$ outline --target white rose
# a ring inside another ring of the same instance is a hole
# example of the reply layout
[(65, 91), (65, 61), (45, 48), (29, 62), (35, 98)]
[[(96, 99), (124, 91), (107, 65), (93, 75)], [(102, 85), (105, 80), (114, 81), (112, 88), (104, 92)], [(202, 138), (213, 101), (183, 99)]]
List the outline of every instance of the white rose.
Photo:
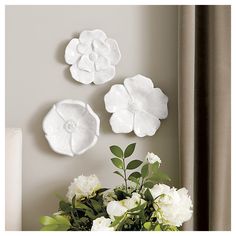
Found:
[(141, 198), (140, 194), (136, 193), (132, 193), (132, 197), (127, 199), (122, 200), (123, 205), (129, 210), (134, 208), (138, 206), (138, 204), (142, 203), (140, 204), (142, 204), (146, 201), (142, 199)]
[(112, 201), (108, 203), (107, 208), (107, 212), (111, 219), (114, 220), (114, 216), (120, 216), (124, 215), (127, 211), (134, 208), (138, 206), (138, 204), (142, 204), (145, 203), (145, 200), (141, 199), (141, 196), (137, 193), (132, 193), (132, 197), (130, 198), (125, 199), (120, 201)]
[(106, 208), (108, 214), (113, 221), (114, 219), (114, 217), (117, 216), (122, 216), (128, 209), (124, 206), (123, 205), (121, 201), (112, 201), (108, 203), (107, 208), (107, 210)]
[(114, 231), (114, 228), (109, 226), (111, 225), (111, 219), (103, 217), (100, 217), (98, 218), (94, 220), (93, 219), (93, 224), (91, 230), (92, 231)]
[(101, 187), (100, 181), (99, 180), (96, 175), (85, 176), (81, 175), (74, 179), (74, 180), (71, 184), (68, 189), (67, 196), (69, 202), (71, 202), (73, 197), (76, 195), (76, 200), (78, 200), (85, 197), (92, 197), (96, 191), (100, 189)]
[(182, 188), (178, 190), (175, 188), (170, 188), (169, 186), (162, 184), (156, 184), (150, 191), (152, 195), (155, 200), (153, 205), (157, 213), (156, 215), (160, 223), (171, 225), (179, 227), (180, 226), (186, 221), (187, 221), (191, 218), (192, 214), (192, 209), (193, 205), (187, 190), (186, 188)]
[(148, 152), (147, 156), (146, 157), (146, 161), (147, 159), (148, 163), (153, 164), (157, 162), (160, 164), (158, 165), (160, 165), (162, 161), (161, 160), (158, 156), (153, 153)]

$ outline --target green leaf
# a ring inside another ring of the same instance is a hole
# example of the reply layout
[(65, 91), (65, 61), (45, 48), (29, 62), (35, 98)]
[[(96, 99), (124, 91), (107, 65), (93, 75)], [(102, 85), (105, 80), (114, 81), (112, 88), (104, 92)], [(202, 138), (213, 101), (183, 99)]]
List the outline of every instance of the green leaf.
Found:
[(80, 202), (77, 202), (76, 204), (76, 208), (86, 211), (86, 210), (91, 211), (92, 211), (92, 209), (86, 205)]
[(47, 226), (43, 226), (40, 230), (41, 231), (57, 231), (58, 227), (58, 225), (45, 225)]
[(124, 179), (124, 176), (118, 171), (116, 171), (112, 172), (120, 176)]
[(40, 218), (40, 222), (43, 226), (44, 225), (56, 224), (58, 222), (52, 217), (47, 216), (43, 216), (41, 217)]
[(72, 207), (75, 208), (76, 199), (76, 195), (74, 195), (74, 197), (72, 199)]
[(136, 178), (136, 179), (141, 177), (141, 174), (138, 172), (134, 172), (128, 176), (131, 177), (131, 176), (135, 178)]
[(126, 168), (127, 169), (131, 170), (136, 168), (140, 166), (143, 162), (139, 160), (134, 160), (130, 162), (129, 162)]
[(112, 162), (117, 168), (122, 169), (123, 169), (123, 161), (118, 158), (112, 158), (111, 160)]
[(151, 182), (145, 182), (144, 185), (144, 187), (149, 188), (151, 188), (155, 185)]
[(159, 172), (160, 164), (159, 162), (154, 162), (156, 163), (150, 164), (150, 169), (151, 167), (152, 172), (156, 173), (158, 170)]
[(123, 158), (123, 151), (122, 150), (119, 146), (113, 145), (114, 146), (110, 146), (110, 149), (111, 151), (116, 157)]
[(97, 218), (91, 211), (86, 210), (85, 213), (85, 215), (89, 217), (89, 218), (93, 220)]
[(132, 155), (135, 149), (136, 143), (131, 143), (133, 144), (128, 145), (126, 149), (125, 148), (124, 157), (126, 158)]
[(150, 230), (150, 229), (152, 225), (152, 223), (150, 222), (145, 222), (144, 224), (144, 228), (148, 230)]
[(151, 193), (149, 189), (147, 188), (144, 194), (145, 197), (147, 201), (153, 201), (153, 198)]
[(110, 189), (108, 188), (102, 188), (98, 190), (95, 192), (98, 194), (100, 194)]
[(139, 180), (132, 176), (129, 176), (128, 179), (129, 180), (132, 182), (137, 183), (135, 184), (139, 184)]
[(148, 164), (146, 164), (142, 167), (141, 172), (141, 174), (144, 179), (148, 174)]
[(127, 211), (130, 213), (137, 212), (135, 211), (140, 211), (144, 210), (147, 204), (146, 203), (146, 202), (142, 204), (141, 203), (140, 201), (138, 205), (138, 206), (135, 207)]
[(68, 219), (68, 218), (65, 217), (61, 215), (58, 215), (54, 216), (54, 217), (57, 222), (57, 224), (70, 226), (71, 225)]
[(152, 175), (149, 179), (150, 180), (155, 183), (159, 183), (159, 182), (161, 183), (169, 181), (171, 181), (170, 177), (166, 174), (163, 172), (162, 173), (159, 169), (159, 171)]
[(110, 226), (110, 227), (114, 227), (120, 223), (125, 216), (124, 215), (120, 216), (116, 217), (117, 216), (114, 217), (115, 219)]
[(72, 210), (71, 204), (67, 202), (61, 201), (59, 203), (59, 207), (63, 212), (68, 213)]
[(71, 226), (70, 221), (65, 217), (61, 215), (56, 215), (52, 217), (46, 216), (44, 216), (40, 218), (40, 223), (44, 225), (41, 229), (41, 231), (67, 231)]
[(95, 200), (94, 199), (90, 199), (91, 202), (93, 207), (94, 208), (96, 212), (100, 212), (102, 209), (101, 205)]
[(161, 226), (158, 224), (157, 224), (154, 229), (154, 231), (162, 231)]
[(119, 201), (124, 199), (128, 197), (131, 197), (131, 194), (127, 193), (126, 192), (119, 189), (114, 189), (114, 192), (117, 198), (118, 201), (119, 199)]

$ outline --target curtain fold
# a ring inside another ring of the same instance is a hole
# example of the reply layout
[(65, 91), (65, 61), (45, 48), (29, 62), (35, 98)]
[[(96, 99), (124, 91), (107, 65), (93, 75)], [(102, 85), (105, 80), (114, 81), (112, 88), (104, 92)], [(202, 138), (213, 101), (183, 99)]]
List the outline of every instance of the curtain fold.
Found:
[(230, 6), (180, 6), (179, 9), (179, 135), (181, 174), (181, 184), (190, 190), (190, 194), (194, 200), (194, 216), (192, 221), (184, 225), (184, 230), (230, 230), (230, 162), (230, 80), (230, 52), (231, 48), (230, 35)]

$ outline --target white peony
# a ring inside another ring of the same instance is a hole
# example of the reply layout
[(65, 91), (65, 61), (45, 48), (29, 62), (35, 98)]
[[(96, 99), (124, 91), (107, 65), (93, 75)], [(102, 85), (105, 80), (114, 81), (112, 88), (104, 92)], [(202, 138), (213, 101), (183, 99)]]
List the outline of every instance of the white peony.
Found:
[(125, 199), (121, 201), (124, 206), (129, 210), (134, 208), (138, 206), (138, 204), (142, 203), (140, 204), (142, 204), (146, 201), (142, 199), (141, 198), (140, 194), (136, 193), (132, 193), (132, 197), (130, 198)]
[(132, 193), (132, 194), (131, 198), (124, 199), (120, 201), (112, 201), (108, 203), (107, 208), (107, 212), (109, 216), (110, 216), (113, 221), (114, 217), (115, 216), (120, 216), (124, 215), (127, 211), (136, 207), (141, 203), (141, 204), (145, 203), (145, 200), (141, 199), (141, 198), (140, 194), (136, 193)]
[(153, 153), (148, 152), (147, 156), (146, 157), (146, 161), (147, 159), (148, 163), (153, 164), (157, 162), (160, 164), (158, 165), (160, 165), (162, 161), (161, 160), (158, 156)]
[(157, 212), (156, 216), (157, 216), (159, 222), (168, 225), (176, 226), (178, 227), (182, 225), (182, 224), (190, 219), (192, 215), (192, 209), (193, 205), (187, 190), (186, 188), (182, 188), (178, 190), (174, 187), (170, 188), (170, 187), (164, 184), (156, 184), (150, 191), (152, 195), (155, 200), (153, 205), (155, 209)]
[(76, 195), (76, 200), (79, 200), (86, 197), (90, 197), (94, 196), (95, 192), (101, 188), (101, 185), (99, 180), (96, 175), (85, 176), (81, 175), (74, 179), (74, 180), (68, 188), (67, 197), (68, 201), (71, 202), (73, 197)]
[(133, 131), (139, 137), (149, 136), (153, 136), (161, 124), (160, 119), (165, 119), (168, 114), (168, 107), (167, 109), (168, 98), (159, 88), (155, 88), (152, 80), (139, 74), (133, 77), (127, 78), (124, 81), (124, 85), (120, 84), (113, 85), (109, 91), (104, 97), (105, 105), (106, 110), (110, 113), (113, 113), (110, 119), (110, 124), (114, 133), (129, 133)]
[(93, 224), (91, 230), (92, 231), (114, 231), (114, 228), (109, 226), (112, 224), (111, 223), (111, 219), (107, 218), (106, 218), (102, 216), (103, 217), (96, 218), (98, 219), (93, 220)]
[(115, 67), (119, 62), (121, 58), (121, 54), (117, 42), (113, 39), (107, 38), (106, 34), (102, 31), (97, 29), (96, 30), (90, 31), (84, 30), (86, 31), (81, 32), (79, 38), (73, 38), (69, 43), (66, 48), (65, 53), (65, 61), (70, 65), (70, 71), (73, 78), (74, 79), (84, 84), (89, 84), (92, 82), (96, 84), (102, 84), (114, 78), (115, 74)]
[(114, 217), (121, 216), (125, 214), (128, 209), (124, 206), (123, 205), (121, 201), (112, 201), (108, 203), (107, 208), (107, 210), (106, 208), (108, 214), (113, 221), (114, 219)]

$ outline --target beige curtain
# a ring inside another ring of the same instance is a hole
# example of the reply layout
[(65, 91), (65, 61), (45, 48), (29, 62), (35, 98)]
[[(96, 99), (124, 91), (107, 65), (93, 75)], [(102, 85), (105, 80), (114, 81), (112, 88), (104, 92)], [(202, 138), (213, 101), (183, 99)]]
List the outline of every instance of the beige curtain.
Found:
[(231, 230), (231, 210), (230, 187), (231, 183), (230, 164), (230, 140), (231, 136), (230, 129), (230, 82), (231, 44), (230, 40), (231, 20), (231, 11), (230, 6), (180, 6), (179, 9), (179, 118), (179, 128), (181, 175), (181, 184), (189, 189), (191, 195), (194, 201), (194, 216), (192, 220), (184, 225), (184, 230)]

